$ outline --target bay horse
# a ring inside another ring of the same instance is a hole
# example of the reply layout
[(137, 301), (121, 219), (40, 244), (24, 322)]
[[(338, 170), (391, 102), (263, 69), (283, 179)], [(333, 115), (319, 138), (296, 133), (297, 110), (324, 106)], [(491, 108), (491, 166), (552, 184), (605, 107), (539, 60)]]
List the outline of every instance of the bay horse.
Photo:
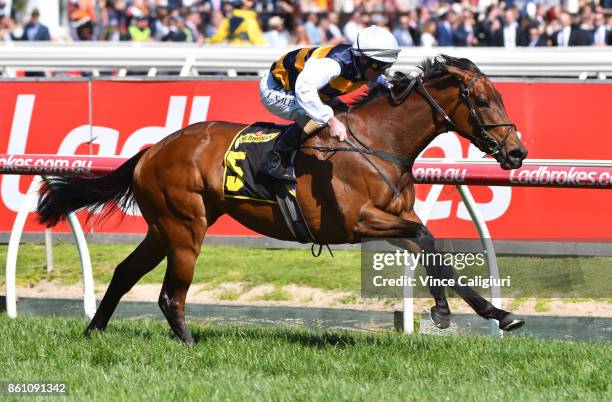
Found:
[[(331, 137), (327, 127), (305, 141), (295, 160), (298, 201), (313, 235), (319, 242), (331, 244), (357, 243), (366, 238), (397, 238), (406, 249), (435, 253), (434, 237), (414, 212), (415, 192), (411, 163), (438, 134), (452, 130), (467, 138), (480, 149), (495, 158), (503, 169), (519, 168), (528, 152), (517, 136), (515, 125), (509, 122), (501, 96), (489, 79), (470, 60), (441, 55), (420, 64), (421, 74), (415, 77), (400, 75), (391, 80), (392, 88), (383, 96), (374, 97), (364, 104), (337, 116), (349, 127), (351, 145), (357, 140), (361, 146), (350, 149)], [(192, 124), (174, 133), (134, 156), (108, 175), (94, 178), (51, 178), (42, 190), (38, 207), (39, 221), (51, 227), (71, 212), (87, 208), (125, 208), (136, 203), (148, 225), (147, 235), (133, 252), (116, 267), (111, 282), (86, 332), (105, 329), (120, 299), (146, 274), (167, 257), (167, 268), (158, 303), (172, 330), (181, 341), (192, 343), (193, 338), (185, 322), (185, 300), (207, 229), (226, 213), (245, 226), (263, 235), (282, 240), (295, 241), (276, 204), (224, 197), (223, 186), (224, 155), (236, 133), (244, 128), (244, 124), (215, 121)], [(522, 325), (523, 321), (506, 311), (496, 308), (468, 286), (454, 286), (454, 290), (484, 319), (497, 319), (502, 330), (511, 330)], [(439, 328), (447, 328), (450, 323), (450, 311), (443, 287), (430, 287), (435, 304), (431, 309), (432, 319)], [(452, 267), (429, 265), (426, 270), (437, 276), (451, 277), (456, 275)]]

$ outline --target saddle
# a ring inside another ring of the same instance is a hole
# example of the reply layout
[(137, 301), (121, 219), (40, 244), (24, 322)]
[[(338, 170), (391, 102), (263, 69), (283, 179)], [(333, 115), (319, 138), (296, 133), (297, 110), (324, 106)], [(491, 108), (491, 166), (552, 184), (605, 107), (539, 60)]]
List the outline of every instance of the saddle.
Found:
[[(296, 197), (296, 182), (290, 184), (275, 179), (259, 171), (262, 160), (271, 152), (275, 141), (289, 126), (263, 122), (258, 122), (244, 128), (236, 134), (224, 156), (223, 192), (225, 197), (250, 200), (268, 203), (278, 204), (287, 225), (293, 236), (301, 243), (317, 243), (304, 218)], [(290, 172), (294, 171), (293, 163), (297, 150), (291, 154), (288, 168)]]

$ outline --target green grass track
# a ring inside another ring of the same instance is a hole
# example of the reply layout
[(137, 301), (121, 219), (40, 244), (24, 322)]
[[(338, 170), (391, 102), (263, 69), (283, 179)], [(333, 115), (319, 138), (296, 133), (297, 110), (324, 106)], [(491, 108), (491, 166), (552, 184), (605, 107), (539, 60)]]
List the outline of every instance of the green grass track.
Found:
[(2, 313), (0, 320), (0, 381), (20, 381), (29, 380), (64, 381), (69, 384), (69, 400), (86, 401), (228, 400), (237, 401), (267, 400), (374, 401), (399, 400), (403, 401), (558, 400), (602, 401), (612, 399), (612, 346), (607, 343), (583, 343), (559, 341), (543, 341), (528, 337), (501, 339), (474, 336), (458, 337), (408, 336), (396, 333), (371, 334), (344, 332), (321, 332), (303, 329), (190, 325), (197, 342), (195, 346), (186, 346), (173, 339), (165, 323), (140, 320), (114, 320), (106, 331), (86, 339), (82, 334), (85, 323), (78, 319), (42, 318), (19, 318), (11, 321)]

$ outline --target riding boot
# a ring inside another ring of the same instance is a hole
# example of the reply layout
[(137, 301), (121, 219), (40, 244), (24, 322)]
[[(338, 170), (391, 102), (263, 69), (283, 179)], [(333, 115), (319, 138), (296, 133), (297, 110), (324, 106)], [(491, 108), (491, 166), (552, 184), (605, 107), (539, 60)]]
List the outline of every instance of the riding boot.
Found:
[(314, 121), (310, 120), (303, 125), (297, 122), (293, 124), (276, 139), (272, 149), (267, 158), (263, 160), (260, 166), (260, 170), (264, 173), (275, 178), (285, 181), (295, 181), (296, 179), (293, 172), (288, 171), (288, 167), (292, 152), (297, 149), (303, 140), (315, 132), (319, 128)]

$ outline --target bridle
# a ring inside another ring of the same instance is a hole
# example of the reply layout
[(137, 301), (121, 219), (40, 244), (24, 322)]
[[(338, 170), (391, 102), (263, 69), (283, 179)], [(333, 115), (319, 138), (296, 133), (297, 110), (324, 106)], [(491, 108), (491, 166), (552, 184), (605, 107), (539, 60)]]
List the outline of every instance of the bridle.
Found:
[[(424, 85), (420, 76), (415, 77), (399, 96), (394, 96), (392, 91), (392, 102), (396, 105), (401, 104), (410, 94), (415, 89), (428, 103), (445, 121), (446, 127), (449, 131), (454, 131), (471, 141), (487, 154), (497, 158), (500, 154), (513, 128), (516, 132), (516, 125), (511, 122), (489, 123), (483, 123), (477, 112), (479, 108), (474, 105), (470, 95), (471, 90), (480, 76), (476, 74), (467, 85), (460, 81), (460, 100), (469, 108), (470, 120), (474, 128), (472, 133), (466, 131), (460, 128), (444, 110), (433, 98), (429, 93)], [(498, 127), (508, 127), (504, 136), (501, 141), (497, 139), (488, 132), (488, 129)], [(455, 108), (451, 114), (457, 109)], [(477, 132), (476, 136), (473, 132)]]

